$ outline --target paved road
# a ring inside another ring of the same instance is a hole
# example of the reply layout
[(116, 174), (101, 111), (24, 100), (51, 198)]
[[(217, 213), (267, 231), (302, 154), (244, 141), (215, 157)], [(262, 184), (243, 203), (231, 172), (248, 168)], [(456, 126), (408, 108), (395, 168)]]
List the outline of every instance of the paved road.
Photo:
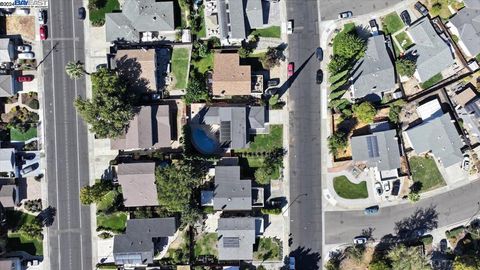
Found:
[(337, 19), (340, 12), (348, 11), (352, 11), (354, 16), (366, 14), (383, 9), (387, 8), (401, 2), (401, 0), (320, 0), (321, 12), (321, 21), (328, 20)]
[(57, 210), (54, 224), (48, 228), (48, 251), (51, 270), (62, 269), (89, 270), (93, 269), (92, 258), (90, 215), (89, 208), (81, 205), (79, 201), (79, 188), (87, 184), (89, 179), (87, 143), (87, 129), (76, 113), (72, 103), (74, 98), (79, 95), (85, 96), (85, 80), (72, 81), (66, 75), (64, 69), (67, 62), (73, 60), (84, 60), (83, 22), (76, 20), (76, 12), (82, 1), (64, 0), (52, 2), (48, 10), (48, 23), (49, 35), (48, 40), (44, 42), (44, 50), (45, 60), (42, 64), (45, 78), (44, 85), (45, 130), (47, 167), (46, 172), (49, 204)]
[[(380, 209), (379, 215), (375, 216), (365, 216), (362, 211), (330, 212), (325, 212), (325, 240), (326, 244), (350, 243), (354, 237), (360, 235), (362, 229), (374, 228), (374, 238), (379, 239), (383, 236), (394, 232), (395, 223), (403, 219), (411, 216), (420, 209), (424, 209), (433, 208), (438, 215), (438, 227), (448, 226), (471, 218), (479, 208), (478, 202), (480, 201), (480, 180), (470, 184), (433, 197), (424, 199), (413, 205), (409, 203)], [(422, 225), (420, 220), (418, 226)]]
[(321, 269), (322, 239), (322, 220), (320, 154), (321, 149), (320, 140), (320, 88), (316, 83), (315, 78), (319, 63), (313, 54), (319, 45), (318, 24), (318, 8), (316, 0), (288, 0), (287, 5), (287, 17), (294, 20), (294, 34), (290, 35), (288, 40), (289, 52), (289, 61), (294, 62), (296, 72), (291, 79), (291, 86), (288, 90), (289, 94), (289, 105), (290, 121), (289, 134), (290, 198), (291, 202), (290, 211), (290, 230), (293, 242), (290, 248), (291, 254), (297, 258), (297, 269)]

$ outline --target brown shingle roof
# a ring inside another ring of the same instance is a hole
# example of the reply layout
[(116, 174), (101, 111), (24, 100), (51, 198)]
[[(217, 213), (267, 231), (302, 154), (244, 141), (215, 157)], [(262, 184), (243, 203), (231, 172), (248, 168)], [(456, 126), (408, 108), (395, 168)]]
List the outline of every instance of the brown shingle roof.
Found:
[(144, 163), (137, 163), (119, 164), (117, 173), (118, 181), (122, 187), (122, 191), (125, 207), (150, 206), (158, 206), (157, 191), (155, 181), (155, 162), (146, 162)]
[(251, 67), (246, 65), (240, 65), (239, 60), (239, 55), (236, 53), (214, 53), (214, 67), (212, 81), (212, 89), (213, 95), (218, 96), (251, 95)]
[[(115, 59), (118, 70), (122, 73), (130, 74), (138, 72), (140, 73), (140, 80), (145, 79), (145, 88), (155, 91), (157, 90), (156, 85), (156, 81), (155, 54), (155, 50), (153, 49), (148, 50), (134, 49), (128, 50), (118, 50), (115, 56)], [(144, 90), (143, 83), (133, 83), (133, 88), (138, 88), (133, 90), (141, 92)]]
[(457, 105), (459, 105), (463, 107), (470, 101), (477, 96), (474, 90), (470, 87), (466, 88), (466, 89), (459, 93), (454, 96), (454, 99)]

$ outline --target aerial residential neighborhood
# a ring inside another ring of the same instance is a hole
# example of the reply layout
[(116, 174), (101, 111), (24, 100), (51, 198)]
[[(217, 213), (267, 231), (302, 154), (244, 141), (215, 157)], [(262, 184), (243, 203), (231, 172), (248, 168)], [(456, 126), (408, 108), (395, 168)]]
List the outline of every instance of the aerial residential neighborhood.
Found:
[(480, 0), (302, 0), (135, 0), (23, 1), (5, 0), (0, 8), (0, 269), (17, 270), (95, 269), (262, 270), (368, 269), (375, 270), (461, 270), (480, 269)]

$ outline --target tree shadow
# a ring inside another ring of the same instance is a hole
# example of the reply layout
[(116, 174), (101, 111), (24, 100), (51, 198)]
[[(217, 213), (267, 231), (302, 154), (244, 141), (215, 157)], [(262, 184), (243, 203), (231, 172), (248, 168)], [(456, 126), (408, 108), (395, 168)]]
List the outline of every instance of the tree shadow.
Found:
[(41, 223), (44, 226), (48, 227), (52, 225), (54, 221), (54, 219), (56, 215), (56, 208), (52, 207), (53, 206), (49, 206), (45, 209), (38, 215), (37, 218)]
[[(151, 82), (146, 79), (141, 77), (143, 72), (141, 63), (135, 58), (128, 58), (128, 54), (123, 56), (115, 59), (116, 63), (116, 68), (119, 74), (119, 76), (127, 82), (127, 86), (129, 90), (136, 94), (140, 94), (145, 93), (152, 90), (157, 90), (155, 89), (150, 89), (149, 84), (153, 84), (154, 87), (155, 82)], [(150, 71), (154, 73), (154, 71)]]
[(291, 251), (289, 255), (291, 257), (295, 257), (295, 269), (310, 270), (317, 270), (322, 269), (321, 266), (321, 256), (318, 252), (314, 252), (310, 249), (306, 249), (303, 247), (299, 247), (296, 249)]
[(426, 232), (437, 228), (438, 224), (438, 213), (433, 205), (427, 208), (419, 208), (409, 217), (407, 217), (395, 223), (395, 227), (394, 229), (398, 237), (403, 240), (408, 240), (412, 239), (417, 238), (422, 235)]

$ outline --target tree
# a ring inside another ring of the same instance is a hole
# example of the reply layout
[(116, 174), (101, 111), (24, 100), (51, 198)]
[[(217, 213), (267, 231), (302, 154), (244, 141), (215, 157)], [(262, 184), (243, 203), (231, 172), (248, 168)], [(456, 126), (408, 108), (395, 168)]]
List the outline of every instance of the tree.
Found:
[(402, 244), (396, 246), (388, 252), (387, 257), (391, 260), (392, 270), (426, 270), (431, 268), (426, 257), (421, 254), (420, 250), (416, 247), (407, 247)]
[(431, 10), (432, 14), (439, 14), (442, 8), (442, 4), (439, 2), (437, 2), (433, 4)]
[(69, 61), (65, 67), (65, 71), (70, 78), (75, 80), (81, 78), (86, 72), (84, 68), (84, 64), (79, 61), (73, 62), (74, 61)]
[(84, 120), (91, 126), (90, 131), (94, 133), (100, 138), (116, 138), (124, 133), (129, 123), (133, 118), (135, 114), (135, 109), (133, 105), (134, 98), (128, 91), (124, 82), (118, 75), (107, 69), (102, 69), (91, 75), (92, 87), (92, 99), (85, 99), (78, 97), (74, 102), (75, 107)]
[(266, 156), (261, 167), (258, 168), (255, 172), (255, 181), (259, 184), (264, 185), (269, 184), (273, 177), (273, 176), (278, 169), (282, 164), (283, 150), (282, 148), (277, 148), (279, 149), (275, 149), (270, 153)]
[(264, 69), (268, 69), (268, 70), (274, 67), (279, 65), (281, 60), (284, 60), (285, 58), (282, 51), (276, 48), (270, 47), (268, 47), (266, 53), (260, 59), (261, 62)]
[(197, 223), (198, 221), (202, 219), (203, 215), (201, 211), (202, 210), (197, 207), (192, 206), (188, 204), (187, 203), (181, 213), (181, 221), (182, 227), (189, 225), (193, 225)]
[(345, 251), (347, 257), (357, 262), (358, 263), (362, 261), (365, 249), (366, 248), (362, 245), (355, 245), (348, 247)]
[(201, 182), (201, 178), (197, 170), (195, 170), (190, 164), (176, 164), (161, 168), (156, 169), (156, 183), (157, 187), (159, 204), (164, 207), (164, 209), (171, 213), (184, 211), (185, 204), (189, 206), (193, 190), (199, 186)]
[(331, 153), (335, 155), (340, 151), (346, 149), (348, 145), (348, 139), (345, 133), (344, 133), (340, 131), (335, 131), (332, 135), (328, 137), (328, 145), (330, 152)]
[(408, 194), (408, 198), (410, 202), (414, 203), (419, 201), (420, 199), (420, 194), (418, 192), (414, 192), (412, 191)]
[(338, 36), (335, 40), (335, 50), (334, 54), (339, 55), (347, 59), (351, 59), (355, 58), (357, 59), (363, 56), (367, 47), (365, 41), (359, 37), (355, 34), (351, 33), (343, 33)]
[(372, 123), (376, 114), (376, 110), (374, 106), (369, 102), (365, 101), (358, 105), (359, 104), (354, 104), (353, 107), (353, 112), (354, 114), (358, 119), (359, 120), (364, 123)]
[(334, 55), (328, 64), (328, 70), (331, 75), (332, 76), (336, 74), (337, 74), (345, 69), (349, 63), (349, 60), (346, 58), (342, 56), (338, 55)]
[(243, 46), (238, 50), (239, 57), (242, 58), (246, 58), (251, 54), (251, 50), (250, 49)]
[(114, 189), (112, 182), (103, 180), (101, 181), (97, 181), (94, 185), (90, 186), (85, 186), (80, 189), (80, 200), (83, 204), (87, 205), (92, 203), (96, 203), (100, 201), (108, 192)]
[(31, 238), (35, 238), (40, 239), (44, 238), (43, 237), (42, 231), (43, 232), (42, 226), (39, 220), (35, 218), (30, 222), (28, 222), (24, 224), (19, 228), (19, 232), (26, 235)]
[(387, 263), (386, 263), (383, 261), (375, 261), (370, 263), (368, 269), (371, 270), (389, 270), (390, 268)]
[(400, 59), (395, 62), (398, 73), (402, 76), (412, 77), (414, 75), (416, 68), (416, 63), (413, 61), (405, 58), (401, 58), (403, 59)]
[(209, 100), (208, 90), (205, 84), (205, 81), (202, 75), (196, 74), (192, 75), (194, 76), (190, 76), (190, 81), (189, 81), (187, 86), (185, 95), (182, 97), (184, 101), (188, 104)]
[(97, 10), (102, 8), (105, 7), (107, 1), (105, 0), (88, 0), (88, 9), (91, 10)]
[(203, 42), (200, 42), (199, 45), (198, 49), (198, 53), (199, 57), (204, 58), (208, 56), (210, 52), (210, 48), (209, 50), (208, 45)]
[(461, 256), (456, 256), (453, 265), (453, 269), (456, 270), (476, 270), (480, 269), (480, 258), (474, 255), (459, 255)]

